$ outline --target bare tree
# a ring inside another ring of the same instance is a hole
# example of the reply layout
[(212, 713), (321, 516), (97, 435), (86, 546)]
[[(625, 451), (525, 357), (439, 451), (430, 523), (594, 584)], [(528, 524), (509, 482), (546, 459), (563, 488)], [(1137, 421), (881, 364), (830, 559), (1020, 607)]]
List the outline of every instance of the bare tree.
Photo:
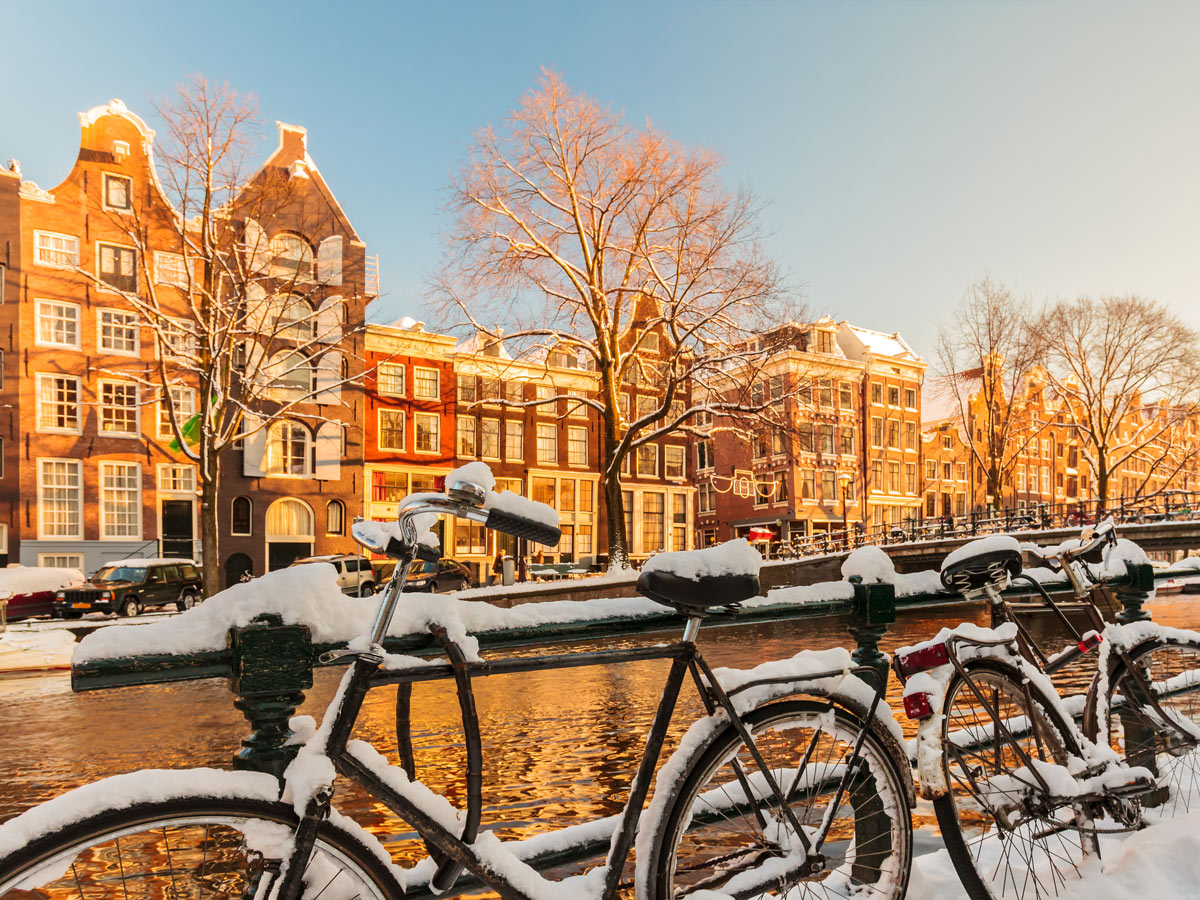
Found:
[(1200, 372), (1196, 360), (1196, 334), (1160, 303), (1132, 295), (1061, 301), (1050, 308), (1035, 325), (1044, 339), (1043, 352), (1046, 368), (1060, 399), (1066, 423), (1079, 441), (1080, 450), (1094, 477), (1096, 495), (1103, 508), (1109, 497), (1113, 472), (1138, 455), (1170, 438), (1182, 422), (1196, 413)]
[(970, 286), (953, 314), (938, 327), (938, 353), (943, 374), (934, 390), (941, 390), (950, 402), (963, 429), (973, 462), (984, 471), (986, 493), (993, 509), (999, 506), (1017, 463), (1047, 424), (1035, 420), (1029, 405), (1031, 380), (1038, 364), (1040, 348), (1039, 331), (1030, 328), (1032, 306), (1028, 299), (1017, 297), (1006, 285), (986, 277)]
[(166, 140), (158, 147), (160, 163), (150, 174), (161, 190), (121, 214), (99, 208), (126, 235), (132, 250), (102, 255), (98, 272), (77, 271), (122, 296), (154, 338), (155, 362), (140, 370), (122, 368), (119, 375), (135, 381), (162, 406), (175, 438), (170, 448), (198, 464), (201, 544), (206, 595), (219, 590), (217, 493), (224, 453), (284, 417), (326, 422), (318, 403), (344, 403), (332, 397), (347, 379), (340, 357), (327, 351), (345, 335), (344, 299), (320, 305), (321, 288), (341, 281), (341, 258), (325, 264), (299, 236), (268, 241), (267, 233), (317, 232), (313, 225), (328, 209), (313, 199), (304, 175), (250, 169), (246, 161), (255, 144), (257, 114), (254, 100), (195, 75), (156, 109), (166, 128)]
[[(449, 260), (437, 287), (445, 310), (484, 331), (505, 325), (507, 343), (574, 355), (596, 373), (598, 392), (578, 399), (598, 412), (602, 429), (602, 473), (611, 564), (628, 565), (620, 478), (622, 461), (643, 444), (692, 425), (700, 408), (692, 396), (728, 397), (731, 373), (759, 368), (766, 352), (751, 335), (786, 320), (780, 274), (758, 243), (756, 203), (747, 191), (727, 191), (719, 181), (720, 158), (708, 151), (684, 149), (650, 126), (637, 130), (587, 96), (572, 93), (557, 74), (545, 71), (537, 87), (526, 95), (501, 129), (486, 127), (478, 132), (467, 163), (452, 184), (456, 223), (449, 237)], [(623, 389), (632, 385), (653, 391), (653, 401), (638, 409), (622, 410)], [(708, 404), (714, 411), (765, 410), (770, 403), (749, 401)]]

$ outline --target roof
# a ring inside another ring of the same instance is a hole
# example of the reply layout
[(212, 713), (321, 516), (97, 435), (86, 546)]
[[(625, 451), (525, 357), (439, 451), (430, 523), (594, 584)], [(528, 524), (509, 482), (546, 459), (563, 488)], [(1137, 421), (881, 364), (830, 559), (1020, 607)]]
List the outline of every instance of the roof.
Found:
[(850, 331), (861, 345), (864, 351), (875, 356), (884, 356), (902, 360), (923, 363), (923, 359), (905, 340), (899, 333), (885, 333), (856, 326), (844, 321), (841, 329)]

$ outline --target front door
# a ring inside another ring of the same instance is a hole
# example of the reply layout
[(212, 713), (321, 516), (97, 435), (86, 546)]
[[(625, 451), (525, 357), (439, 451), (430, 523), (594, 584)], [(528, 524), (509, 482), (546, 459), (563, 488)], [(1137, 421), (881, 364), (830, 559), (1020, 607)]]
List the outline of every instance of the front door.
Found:
[(289, 567), (295, 560), (312, 555), (312, 542), (271, 540), (268, 544), (269, 555), (268, 560), (268, 572)]
[(194, 551), (194, 531), (193, 500), (162, 500), (162, 547), (161, 552), (164, 557), (171, 558), (193, 559)]

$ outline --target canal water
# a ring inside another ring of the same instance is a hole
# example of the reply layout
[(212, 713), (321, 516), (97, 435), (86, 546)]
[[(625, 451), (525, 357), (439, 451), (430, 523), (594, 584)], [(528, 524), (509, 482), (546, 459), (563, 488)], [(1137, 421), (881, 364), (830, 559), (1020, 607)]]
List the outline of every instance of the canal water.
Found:
[[(484, 738), (485, 821), (501, 838), (521, 837), (615, 813), (620, 809), (662, 691), (668, 662), (651, 661), (480, 678), (475, 685)], [(0, 679), (0, 763), (3, 767), (0, 821), (73, 787), (101, 777), (140, 769), (200, 766), (226, 767), (247, 729), (224, 679), (73, 694), (65, 673)], [(740, 625), (710, 625), (701, 631), (702, 650), (714, 666), (748, 667), (804, 650), (853, 645), (842, 618), (832, 616)], [(464, 804), (463, 755), (453, 685), (448, 682), (415, 685), (413, 700), (414, 741), (419, 777), (459, 805)], [(921, 640), (963, 621), (986, 623), (982, 605), (958, 603), (902, 609), (880, 645), (886, 650)], [(407, 828), (380, 804), (342, 785), (335, 805), (381, 837), (398, 861), (424, 855)], [(368, 696), (356, 733), (395, 760), (394, 688), (388, 686)], [(1156, 622), (1179, 627), (1200, 626), (1200, 595), (1157, 599), (1150, 607)], [(320, 716), (339, 679), (339, 670), (319, 670), (301, 712)], [(687, 685), (673, 722), (669, 747), (702, 710), (694, 689)], [(625, 647), (670, 640), (678, 635), (663, 633), (618, 641)], [(1065, 692), (1086, 690), (1088, 674), (1081, 671), (1068, 675)], [(897, 686), (893, 677), (889, 699), (907, 731)], [(554, 652), (614, 645), (590, 643), (554, 646)], [(918, 804), (917, 825), (930, 825), (929, 807)], [(1053, 623), (1044, 621), (1048, 637)]]

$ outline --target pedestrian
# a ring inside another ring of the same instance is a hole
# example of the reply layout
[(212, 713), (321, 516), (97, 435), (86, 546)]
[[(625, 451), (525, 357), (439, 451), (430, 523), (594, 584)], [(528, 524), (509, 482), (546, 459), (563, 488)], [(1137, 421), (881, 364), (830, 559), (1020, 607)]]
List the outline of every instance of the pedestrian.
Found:
[(503, 563), (504, 555), (502, 551), (498, 551), (492, 566), (492, 577), (491, 584), (498, 584), (502, 582), (503, 570)]
[(524, 554), (518, 558), (517, 569), (518, 567), (518, 581), (525, 582), (528, 580), (528, 572), (526, 560)]

